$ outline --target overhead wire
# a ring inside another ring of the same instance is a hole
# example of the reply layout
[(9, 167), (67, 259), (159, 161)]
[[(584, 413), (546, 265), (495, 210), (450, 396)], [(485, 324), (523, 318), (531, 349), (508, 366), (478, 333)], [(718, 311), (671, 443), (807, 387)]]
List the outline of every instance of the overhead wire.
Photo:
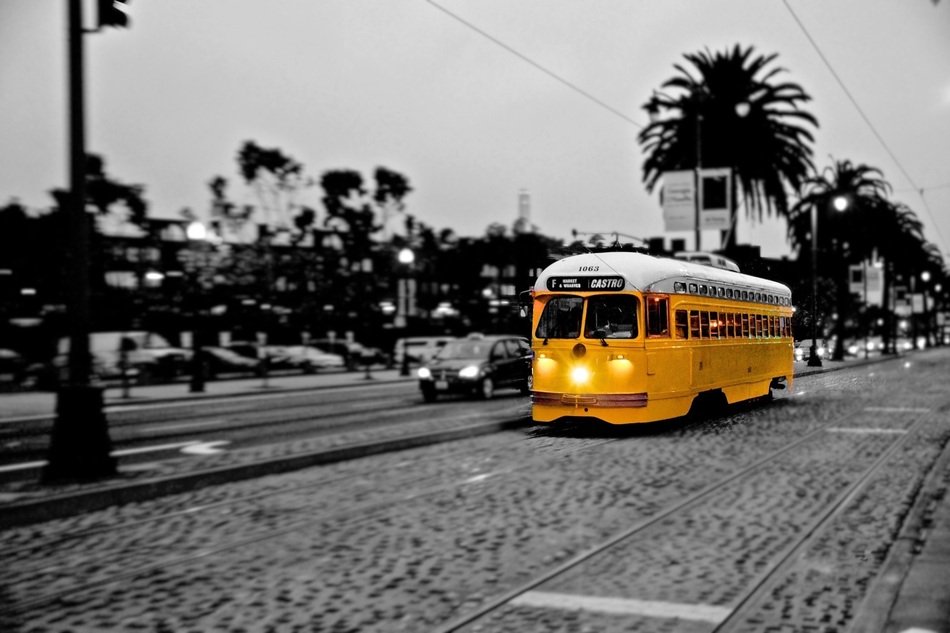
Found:
[(550, 77), (627, 122), (641, 129), (645, 128), (642, 124), (565, 78), (551, 70), (475, 25), (432, 0), (424, 0), (430, 5), (496, 45), (502, 48)]
[(946, 241), (924, 195), (925, 188), (919, 187), (879, 132), (837, 72), (803, 22), (792, 8), (788, 0), (783, 0), (784, 5), (833, 77), (882, 146), (894, 162), (913, 189), (918, 195), (931, 221), (931, 224), (942, 242)]

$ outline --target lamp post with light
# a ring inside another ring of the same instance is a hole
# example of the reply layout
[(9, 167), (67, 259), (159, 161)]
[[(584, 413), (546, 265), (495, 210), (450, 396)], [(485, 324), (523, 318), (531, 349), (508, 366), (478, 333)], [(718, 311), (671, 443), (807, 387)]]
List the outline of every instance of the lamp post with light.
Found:
[[(194, 271), (193, 275), (194, 291), (192, 309), (192, 335), (191, 339), (192, 347), (191, 377), (189, 384), (189, 393), (201, 393), (205, 391), (205, 373), (203, 351), (201, 340), (200, 326), (201, 316), (198, 304), (198, 295), (201, 289), (201, 267), (204, 262), (199, 258), (194, 258), (193, 263)], [(188, 224), (186, 231), (187, 238), (194, 247), (195, 252), (204, 249), (207, 243), (208, 235), (206, 227), (202, 222), (195, 220)]]
[[(398, 288), (396, 324), (405, 333), (407, 325), (407, 317), (410, 311), (409, 285), (409, 278), (408, 274), (403, 274), (398, 281)], [(405, 246), (398, 252), (397, 257), (398, 262), (403, 266), (406, 271), (410, 270), (415, 260), (415, 254), (413, 250)], [(401, 363), (400, 376), (410, 376), (409, 365), (409, 350), (404, 339)]]
[[(817, 237), (818, 225), (817, 215), (818, 205), (811, 205), (811, 274), (812, 296), (812, 340), (807, 363), (808, 367), (822, 367), (821, 357), (818, 355), (817, 338), (818, 317), (817, 296), (818, 285), (817, 266), (818, 241)], [(848, 197), (841, 195), (837, 195), (832, 198), (832, 205), (835, 211), (842, 212), (848, 208), (849, 204)]]
[(931, 274), (928, 270), (921, 271), (920, 278), (924, 285), (922, 294), (923, 302), (924, 332), (924, 347), (931, 347), (930, 336), (931, 329), (930, 325), (930, 316), (927, 305), (927, 294), (929, 283), (931, 279)]

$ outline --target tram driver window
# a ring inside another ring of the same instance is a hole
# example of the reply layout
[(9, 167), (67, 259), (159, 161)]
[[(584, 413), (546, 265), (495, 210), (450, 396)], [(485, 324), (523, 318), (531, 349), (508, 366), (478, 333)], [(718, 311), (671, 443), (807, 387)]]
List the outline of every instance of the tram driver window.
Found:
[(629, 339), (638, 337), (637, 317), (639, 304), (637, 298), (629, 295), (596, 295), (588, 298), (584, 334), (585, 338), (605, 339)]
[(582, 297), (566, 295), (551, 297), (545, 305), (541, 315), (535, 335), (539, 339), (572, 339), (580, 337), (582, 311), (584, 301)]
[(660, 297), (648, 296), (646, 300), (647, 308), (646, 317), (647, 315), (647, 332), (648, 336), (669, 336), (669, 299), (665, 297)]

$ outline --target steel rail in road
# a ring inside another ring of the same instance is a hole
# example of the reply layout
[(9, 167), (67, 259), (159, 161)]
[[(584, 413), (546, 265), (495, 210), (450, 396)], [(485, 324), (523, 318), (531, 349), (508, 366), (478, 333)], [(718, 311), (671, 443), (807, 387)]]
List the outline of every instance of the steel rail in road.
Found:
[[(110, 506), (152, 499), (171, 494), (192, 491), (203, 487), (293, 471), (373, 455), (442, 443), (474, 436), (498, 432), (523, 425), (529, 421), (522, 415), (489, 422), (463, 425), (457, 428), (432, 430), (387, 439), (351, 443), (340, 446), (301, 451), (293, 454), (230, 465), (117, 484), (109, 484), (88, 489), (3, 505), (3, 511), (0, 515), (0, 529), (58, 518), (102, 509)], [(481, 412), (467, 417), (484, 417)]]
[[(860, 411), (854, 411), (830, 425), (814, 430), (795, 441), (672, 504), (653, 515), (608, 538), (553, 568), (489, 600), (483, 605), (436, 628), (432, 633), (456, 633), (500, 610), (513, 601), (542, 585), (563, 576), (568, 572), (580, 567), (595, 557), (647, 531), (664, 521), (708, 499), (728, 486), (773, 463), (780, 457), (826, 433), (834, 426), (857, 415)], [(881, 455), (808, 525), (801, 535), (792, 541), (752, 583), (732, 606), (726, 608), (730, 612), (709, 633), (724, 633), (750, 609), (761, 596), (765, 595), (796, 553), (807, 547), (817, 532), (826, 525), (861, 492), (873, 475), (879, 472), (889, 459), (925, 421), (927, 414), (921, 414)]]
[[(317, 523), (353, 520), (361, 522), (372, 520), (374, 514), (394, 506), (474, 483), (471, 479), (446, 482), (438, 474), (409, 480), (406, 488), (413, 491), (381, 500), (369, 500), (344, 510), (322, 515), (316, 520), (310, 516), (276, 529), (271, 528), (218, 545), (202, 548), (194, 553), (148, 562), (96, 580), (84, 580), (4, 606), (4, 612), (14, 616), (51, 603), (63, 597), (85, 594), (100, 587), (112, 585), (160, 570), (183, 565), (209, 557), (244, 548), (302, 530), (312, 530)], [(30, 545), (38, 549), (54, 547), (60, 543), (88, 538), (125, 529), (133, 529), (151, 523), (177, 520), (182, 517), (266, 498), (271, 499), (276, 495), (293, 493), (326, 485), (333, 480), (320, 479), (276, 492), (272, 490), (176, 512), (147, 517), (120, 524), (74, 532)], [(545, 465), (563, 460), (565, 454), (590, 450), (619, 439), (615, 437), (590, 442), (572, 450), (519, 462), (517, 466), (505, 470), (506, 474), (528, 470), (532, 472)], [(95, 562), (83, 561), (84, 566), (96, 567)], [(513, 424), (506, 422), (501, 425), (509, 429)], [(428, 484), (418, 490), (414, 484)], [(43, 570), (49, 566), (46, 562), (42, 564)], [(33, 572), (20, 570), (28, 575)]]

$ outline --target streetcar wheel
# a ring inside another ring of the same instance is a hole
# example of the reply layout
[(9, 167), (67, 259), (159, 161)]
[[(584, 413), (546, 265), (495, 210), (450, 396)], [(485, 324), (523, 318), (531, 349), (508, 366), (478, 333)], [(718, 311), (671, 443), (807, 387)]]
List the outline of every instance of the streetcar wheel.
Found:
[(493, 381), (490, 377), (484, 377), (479, 386), (479, 396), (483, 399), (487, 400), (492, 398), (494, 395), (494, 391), (495, 389)]

